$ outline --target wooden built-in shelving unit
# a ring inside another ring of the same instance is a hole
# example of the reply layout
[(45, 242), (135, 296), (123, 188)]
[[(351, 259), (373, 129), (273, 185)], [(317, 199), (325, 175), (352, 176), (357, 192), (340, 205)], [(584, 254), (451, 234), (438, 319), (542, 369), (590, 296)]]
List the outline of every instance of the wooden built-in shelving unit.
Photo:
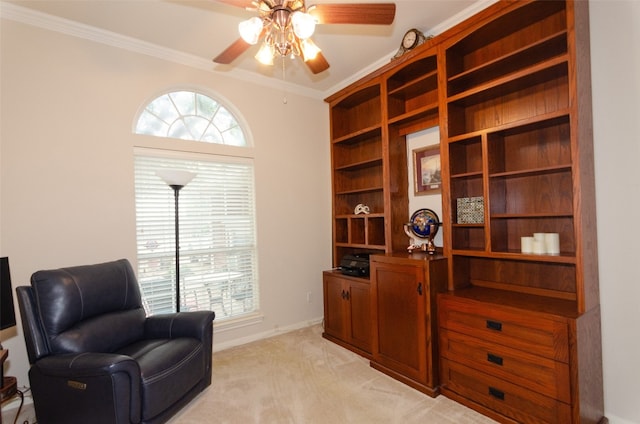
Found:
[[(602, 370), (593, 161), (588, 16), (588, 1), (536, 1), (498, 2), (325, 100), (330, 104), (333, 208), (333, 258), (335, 267), (346, 254), (371, 253), (382, 259), (404, 251), (408, 241), (402, 226), (409, 219), (406, 135), (434, 126), (440, 126), (441, 143), (444, 255), (447, 265), (446, 292), (437, 295), (438, 336), (439, 380), (428, 384), (432, 394), (440, 392), (502, 422), (603, 423)], [(560, 244), (559, 255), (522, 253), (521, 238), (536, 233), (558, 233)], [(458, 202), (470, 198), (482, 198), (483, 220), (458, 222)], [(373, 275), (370, 314), (383, 302)], [(375, 316), (350, 314), (357, 326), (380, 322)], [(371, 353), (379, 352), (377, 329), (371, 326)], [(362, 202), (370, 207), (370, 215), (354, 215), (354, 207)], [(403, 275), (402, 265), (397, 266), (397, 275)], [(391, 285), (385, 280), (386, 297)]]

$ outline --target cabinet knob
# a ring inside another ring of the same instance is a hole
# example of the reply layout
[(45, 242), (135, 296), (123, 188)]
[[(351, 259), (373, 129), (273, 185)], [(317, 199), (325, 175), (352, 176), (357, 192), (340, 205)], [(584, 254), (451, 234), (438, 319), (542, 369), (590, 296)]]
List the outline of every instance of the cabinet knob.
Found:
[(487, 361), (501, 366), (503, 365), (503, 358), (499, 356), (489, 353), (487, 355)]
[(495, 398), (499, 399), (500, 400), (504, 400), (505, 396), (504, 392), (495, 388), (491, 387), (489, 387), (489, 394)]
[(496, 321), (488, 320), (486, 322), (486, 328), (497, 331), (502, 331), (502, 323)]

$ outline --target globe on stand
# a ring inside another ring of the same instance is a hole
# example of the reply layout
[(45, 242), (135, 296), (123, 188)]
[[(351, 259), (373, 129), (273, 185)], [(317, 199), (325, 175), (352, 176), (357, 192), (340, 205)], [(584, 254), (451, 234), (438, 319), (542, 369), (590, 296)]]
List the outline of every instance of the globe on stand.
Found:
[(433, 240), (441, 223), (438, 216), (433, 210), (424, 208), (425, 209), (420, 209), (413, 213), (409, 222), (404, 225), (404, 231), (406, 235), (412, 239), (426, 240), (426, 242), (417, 244), (410, 244), (407, 248), (408, 252), (413, 252), (415, 250), (420, 250), (429, 254), (436, 254), (436, 247)]

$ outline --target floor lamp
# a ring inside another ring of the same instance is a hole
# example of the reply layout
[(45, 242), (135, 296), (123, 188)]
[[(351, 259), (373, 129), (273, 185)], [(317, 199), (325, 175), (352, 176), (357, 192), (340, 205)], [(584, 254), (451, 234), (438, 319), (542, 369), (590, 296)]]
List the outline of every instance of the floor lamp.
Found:
[(169, 169), (163, 169), (156, 172), (156, 173), (174, 191), (175, 215), (175, 284), (176, 306), (176, 312), (180, 312), (180, 269), (179, 246), (179, 191), (185, 186), (194, 178), (196, 174), (188, 171)]

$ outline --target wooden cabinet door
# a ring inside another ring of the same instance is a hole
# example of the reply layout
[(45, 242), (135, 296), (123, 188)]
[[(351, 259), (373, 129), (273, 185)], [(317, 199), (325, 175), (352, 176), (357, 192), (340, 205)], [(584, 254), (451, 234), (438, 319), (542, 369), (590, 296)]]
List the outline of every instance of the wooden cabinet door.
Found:
[(324, 330), (327, 334), (342, 340), (345, 340), (345, 323), (347, 318), (346, 313), (348, 312), (345, 307), (344, 294), (345, 292), (343, 279), (327, 275), (323, 275), (324, 313)]
[(337, 275), (329, 275), (325, 273), (323, 277), (325, 323), (324, 328), (325, 334), (360, 349), (366, 353), (371, 353), (371, 318), (370, 283), (366, 282), (359, 282), (354, 279)]
[(372, 262), (372, 304), (375, 309), (374, 318), (374, 361), (409, 378), (422, 383), (427, 383), (428, 379), (426, 341), (425, 308), (425, 298), (429, 293), (428, 281), (424, 281), (423, 267), (417, 266)]
[(370, 284), (345, 280), (348, 284), (347, 290), (348, 296), (347, 296), (348, 318), (346, 321), (348, 326), (347, 331), (347, 341), (353, 345), (359, 347), (367, 352), (371, 352), (371, 333)]

